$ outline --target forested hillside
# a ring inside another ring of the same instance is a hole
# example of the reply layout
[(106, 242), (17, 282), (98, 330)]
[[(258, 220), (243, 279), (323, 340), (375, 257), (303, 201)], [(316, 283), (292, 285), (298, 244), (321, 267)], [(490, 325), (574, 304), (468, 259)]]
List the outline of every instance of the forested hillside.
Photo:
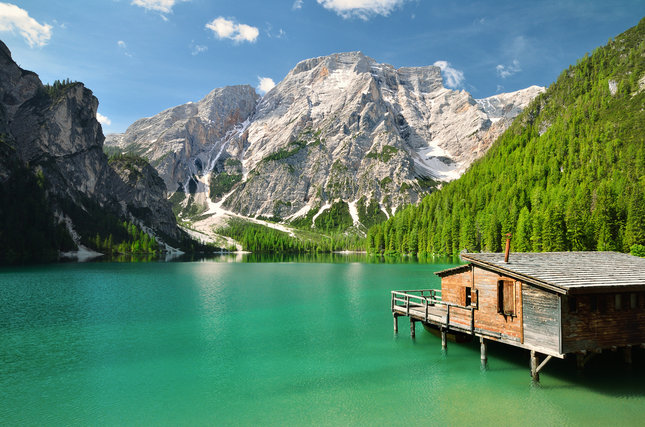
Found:
[(645, 18), (640, 23), (565, 70), (543, 95), (538, 96), (498, 140), (484, 157), (472, 165), (464, 175), (423, 200), (420, 204), (403, 209), (387, 221), (369, 229), (366, 245), (370, 252), (399, 253), (433, 253), (454, 254), (464, 249), (471, 251), (501, 251), (505, 233), (513, 233), (512, 251), (612, 250), (640, 252), (645, 244)]

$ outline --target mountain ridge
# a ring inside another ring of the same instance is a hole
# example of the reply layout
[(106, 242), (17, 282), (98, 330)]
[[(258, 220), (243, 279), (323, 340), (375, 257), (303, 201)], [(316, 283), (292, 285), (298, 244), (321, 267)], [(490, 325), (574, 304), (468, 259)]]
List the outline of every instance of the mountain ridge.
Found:
[[(167, 128), (185, 132), (174, 148), (164, 140), (163, 126), (141, 139), (133, 136), (146, 133), (141, 120), (130, 126), (124, 135), (107, 135), (107, 145), (145, 155), (160, 150), (148, 158), (161, 174), (170, 192), (179, 190), (183, 210), (190, 206), (194, 213), (201, 214), (208, 210), (210, 195), (227, 210), (251, 217), (269, 217), (282, 221), (317, 215), (338, 203), (346, 215), (352, 215), (359, 200), (365, 197), (367, 206), (376, 204), (387, 218), (399, 206), (418, 201), (420, 196), (462, 173), (472, 161), (480, 156), (523, 106), (543, 88), (533, 87), (505, 96), (498, 95), (477, 101), (465, 91), (454, 91), (444, 87), (440, 69), (435, 66), (395, 68), (387, 64), (381, 64), (359, 52), (348, 52), (302, 60), (272, 89), (261, 98), (237, 95), (218, 102), (230, 109), (238, 100), (242, 105), (237, 122), (222, 126), (228, 131), (211, 139), (190, 131), (191, 118), (176, 120)], [(166, 110), (146, 120), (164, 121), (170, 110)], [(212, 155), (185, 155), (197, 146)], [(181, 170), (185, 171), (182, 182), (176, 180)], [(218, 189), (215, 195), (209, 193), (212, 186)], [(172, 152), (163, 159), (158, 154)], [(203, 208), (194, 210), (195, 203)]]

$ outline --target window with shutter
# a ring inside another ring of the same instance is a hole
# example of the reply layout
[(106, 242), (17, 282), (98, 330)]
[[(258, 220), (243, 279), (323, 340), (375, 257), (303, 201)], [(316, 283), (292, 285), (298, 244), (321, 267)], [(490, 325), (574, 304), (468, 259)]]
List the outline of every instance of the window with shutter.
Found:
[(498, 312), (505, 315), (510, 316), (515, 316), (515, 282), (512, 280), (498, 280)]

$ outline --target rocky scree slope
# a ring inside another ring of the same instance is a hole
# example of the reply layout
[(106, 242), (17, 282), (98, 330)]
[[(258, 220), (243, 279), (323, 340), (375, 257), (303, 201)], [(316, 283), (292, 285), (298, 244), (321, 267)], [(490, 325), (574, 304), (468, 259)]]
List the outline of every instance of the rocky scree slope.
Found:
[(196, 201), (210, 199), (241, 215), (271, 217), (278, 220), (306, 219), (312, 223), (325, 210), (339, 205), (356, 224), (370, 222), (369, 215), (389, 216), (398, 206), (416, 202), (443, 182), (457, 178), (476, 159), (483, 155), (491, 144), (509, 125), (511, 121), (543, 88), (534, 86), (517, 92), (476, 100), (468, 92), (451, 90), (443, 87), (440, 69), (434, 66), (395, 69), (390, 65), (378, 63), (358, 51), (303, 60), (274, 88), (260, 100), (249, 85), (216, 89), (198, 103), (179, 106), (134, 123), (123, 135), (109, 135), (105, 144), (147, 156), (160, 173), (170, 191), (178, 191)]
[[(82, 240), (99, 232), (101, 219), (94, 217), (98, 213), (130, 221), (153, 232), (167, 241), (175, 241), (184, 237), (175, 222), (171, 207), (165, 196), (165, 187), (153, 168), (120, 163), (109, 164), (103, 149), (104, 136), (96, 117), (98, 101), (82, 83), (61, 84), (45, 87), (35, 73), (21, 69), (12, 59), (9, 49), (0, 41), (0, 132), (2, 136), (3, 160), (0, 164), (0, 183), (3, 187), (3, 197), (10, 195), (13, 190), (6, 185), (14, 181), (18, 172), (26, 174), (26, 179), (36, 176), (44, 193), (46, 209), (55, 217), (54, 222), (65, 225), (68, 232)], [(11, 206), (3, 207), (4, 213), (11, 211)], [(28, 195), (13, 194), (17, 199)]]

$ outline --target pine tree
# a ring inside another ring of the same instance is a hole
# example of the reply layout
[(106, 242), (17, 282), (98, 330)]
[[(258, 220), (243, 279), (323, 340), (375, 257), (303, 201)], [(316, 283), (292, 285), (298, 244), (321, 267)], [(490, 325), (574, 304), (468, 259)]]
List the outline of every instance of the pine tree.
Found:
[(645, 245), (645, 199), (643, 196), (642, 187), (634, 189), (630, 197), (625, 232), (625, 239), (624, 250), (627, 251), (634, 245)]
[(527, 207), (525, 205), (520, 212), (516, 228), (516, 232), (514, 238), (514, 250), (520, 252), (527, 252), (531, 250), (531, 230), (530, 213)]

